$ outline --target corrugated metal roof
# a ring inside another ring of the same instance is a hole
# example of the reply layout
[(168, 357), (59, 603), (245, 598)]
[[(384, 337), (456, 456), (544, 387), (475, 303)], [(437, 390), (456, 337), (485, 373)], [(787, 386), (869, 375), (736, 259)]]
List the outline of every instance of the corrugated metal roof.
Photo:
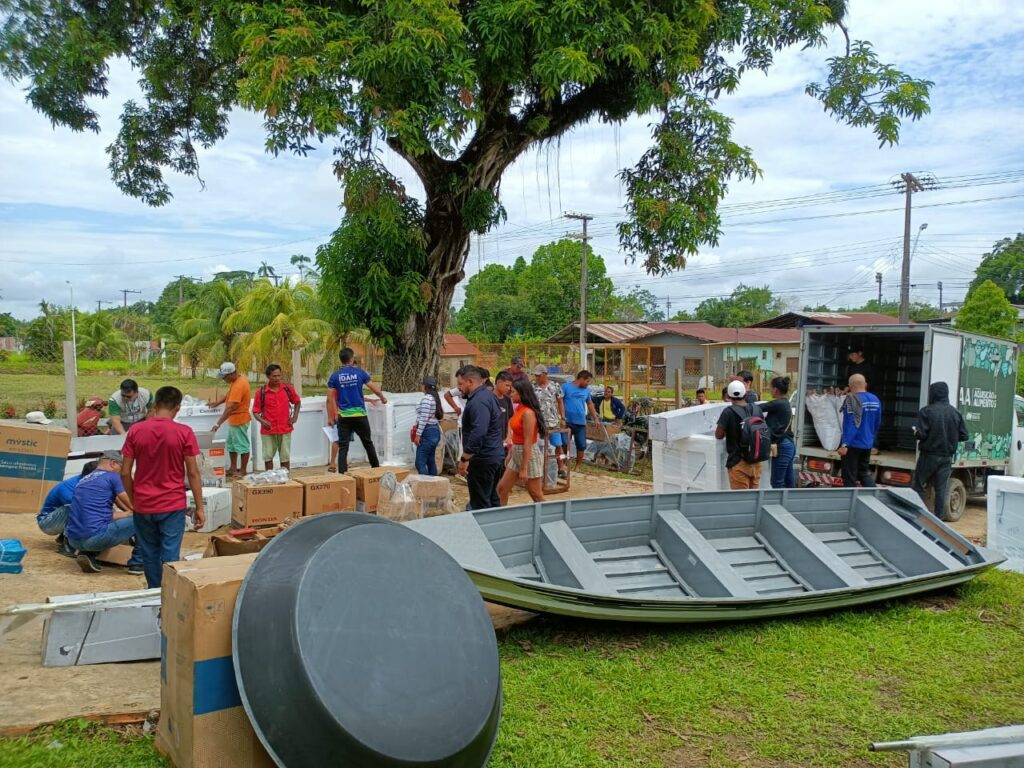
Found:
[(479, 349), (462, 335), (456, 334), (445, 334), (443, 346), (441, 352), (441, 356), (475, 356), (479, 354)]
[[(592, 340), (596, 343), (626, 344), (632, 342), (654, 333), (646, 322), (640, 321), (635, 322), (614, 322), (610, 323), (594, 322), (587, 322), (587, 328), (588, 340)], [(575, 321), (547, 339), (548, 343), (575, 343), (579, 341), (579, 323)]]
[(829, 325), (842, 326), (865, 325), (899, 325), (899, 318), (875, 312), (799, 312), (795, 311), (786, 313), (754, 325), (755, 328), (796, 328), (806, 325)]

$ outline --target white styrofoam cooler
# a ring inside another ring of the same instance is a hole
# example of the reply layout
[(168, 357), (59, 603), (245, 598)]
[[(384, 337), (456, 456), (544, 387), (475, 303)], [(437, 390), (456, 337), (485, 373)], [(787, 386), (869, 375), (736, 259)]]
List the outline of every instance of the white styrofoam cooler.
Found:
[(723, 402), (717, 402), (683, 408), (652, 415), (648, 418), (649, 434), (651, 440), (657, 442), (670, 442), (696, 435), (712, 433), (722, 412), (729, 405)]
[[(699, 434), (670, 442), (652, 441), (652, 467), (655, 493), (675, 493), (689, 491), (710, 491), (730, 489), (726, 464), (727, 458), (724, 440), (718, 440), (712, 435)], [(769, 461), (763, 463), (760, 488), (771, 488), (770, 480), (771, 470)]]
[(1006, 557), (1008, 561), (1001, 567), (1024, 573), (1024, 478), (993, 475), (988, 478), (987, 497), (987, 530), (986, 547), (995, 550)]

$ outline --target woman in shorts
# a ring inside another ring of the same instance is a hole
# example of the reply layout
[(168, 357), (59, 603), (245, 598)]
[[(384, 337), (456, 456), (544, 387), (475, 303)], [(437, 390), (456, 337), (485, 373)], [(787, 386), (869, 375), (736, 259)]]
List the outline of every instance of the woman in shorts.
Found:
[(513, 380), (510, 396), (517, 408), (509, 423), (512, 439), (512, 452), (504, 473), (496, 488), (502, 506), (506, 505), (512, 489), (518, 480), (522, 480), (532, 500), (536, 502), (544, 501), (543, 488), (544, 460), (542, 444), (540, 440), (546, 432), (540, 405), (532, 385), (525, 377)]

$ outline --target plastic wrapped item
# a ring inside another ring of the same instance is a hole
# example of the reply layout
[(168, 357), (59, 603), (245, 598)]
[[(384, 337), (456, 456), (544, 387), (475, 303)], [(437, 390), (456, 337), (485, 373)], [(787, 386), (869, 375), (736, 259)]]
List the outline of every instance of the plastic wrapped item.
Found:
[(839, 447), (842, 436), (842, 417), (840, 411), (845, 398), (831, 394), (825, 394), (809, 393), (806, 397), (806, 407), (812, 418), (814, 429), (824, 450), (834, 451)]
[[(410, 484), (406, 482), (395, 482), (393, 473), (387, 473), (381, 481), (381, 493), (377, 511), (377, 515), (399, 522), (422, 518), (422, 504), (417, 500)], [(388, 489), (386, 482), (390, 477), (392, 488)]]
[(249, 483), (253, 485), (277, 485), (287, 483), (289, 479), (289, 470), (283, 469), (275, 469), (253, 474), (247, 478)]

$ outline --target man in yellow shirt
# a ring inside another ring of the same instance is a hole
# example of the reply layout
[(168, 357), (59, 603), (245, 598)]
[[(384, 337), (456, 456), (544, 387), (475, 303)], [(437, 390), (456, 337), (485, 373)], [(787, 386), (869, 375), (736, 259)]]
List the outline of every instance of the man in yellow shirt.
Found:
[(230, 465), (226, 474), (228, 478), (241, 477), (246, 476), (251, 448), (249, 432), (252, 417), (250, 413), (251, 389), (248, 379), (238, 373), (235, 364), (227, 361), (220, 366), (218, 377), (230, 385), (225, 399), (210, 403), (210, 407), (216, 407), (223, 403), (225, 410), (211, 431), (216, 432), (226, 420), (229, 428), (226, 444)]

